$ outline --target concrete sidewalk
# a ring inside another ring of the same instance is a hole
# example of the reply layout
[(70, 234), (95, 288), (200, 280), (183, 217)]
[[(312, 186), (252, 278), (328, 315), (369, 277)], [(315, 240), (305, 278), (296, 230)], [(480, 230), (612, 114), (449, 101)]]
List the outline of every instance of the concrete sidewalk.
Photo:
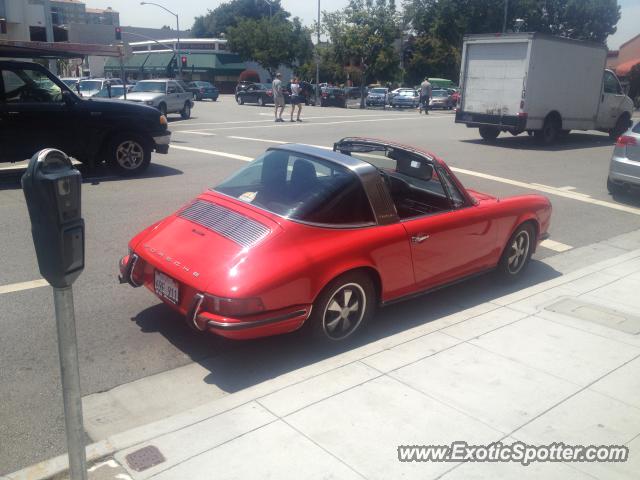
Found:
[[(640, 472), (640, 252), (637, 234), (625, 241), (636, 249), (524, 289), (447, 315), (270, 379), (185, 412), (107, 438), (89, 447), (89, 458), (100, 460), (91, 473), (91, 478), (150, 479), (327, 479), (385, 479), (409, 478), (430, 479), (639, 479)], [(445, 445), (458, 440), (479, 446), (498, 441), (508, 444), (518, 440), (535, 446), (560, 442), (571, 445), (627, 445), (631, 453), (625, 463), (538, 463), (525, 467), (517, 463), (410, 463), (398, 461), (398, 445)], [(61, 457), (10, 475), (8, 479), (45, 478), (64, 469), (66, 458)], [(180, 385), (168, 385), (167, 389), (179, 389)]]

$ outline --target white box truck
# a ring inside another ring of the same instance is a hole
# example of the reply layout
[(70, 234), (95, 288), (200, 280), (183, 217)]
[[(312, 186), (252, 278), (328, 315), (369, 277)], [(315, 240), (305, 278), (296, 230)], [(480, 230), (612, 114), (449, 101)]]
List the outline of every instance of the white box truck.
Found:
[(633, 103), (624, 93), (615, 74), (605, 68), (607, 50), (603, 45), (537, 33), (493, 34), (469, 35), (464, 37), (460, 79), (461, 96), (456, 114), (456, 123), (463, 123), (472, 128), (478, 128), (482, 138), (488, 141), (493, 140), (503, 131), (516, 135), (526, 131), (547, 144), (553, 143), (559, 136), (573, 130), (598, 130), (610, 133), (613, 138), (621, 134), (630, 126)]

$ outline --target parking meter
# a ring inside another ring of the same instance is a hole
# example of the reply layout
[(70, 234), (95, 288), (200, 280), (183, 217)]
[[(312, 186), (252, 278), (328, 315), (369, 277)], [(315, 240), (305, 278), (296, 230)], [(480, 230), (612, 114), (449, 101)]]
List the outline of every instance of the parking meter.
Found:
[(70, 477), (74, 480), (87, 480), (86, 456), (85, 452), (77, 342), (72, 284), (84, 268), (84, 222), (81, 216), (81, 173), (74, 168), (68, 156), (57, 149), (43, 149), (33, 156), (21, 181), (32, 225), (32, 235), (41, 274), (53, 288), (65, 421)]
[(55, 288), (62, 288), (70, 286), (84, 269), (84, 222), (81, 216), (81, 173), (74, 168), (68, 156), (59, 150), (51, 149), (44, 149), (35, 154), (30, 160), (28, 167), (21, 181), (32, 225), (32, 234), (40, 271), (43, 277)]

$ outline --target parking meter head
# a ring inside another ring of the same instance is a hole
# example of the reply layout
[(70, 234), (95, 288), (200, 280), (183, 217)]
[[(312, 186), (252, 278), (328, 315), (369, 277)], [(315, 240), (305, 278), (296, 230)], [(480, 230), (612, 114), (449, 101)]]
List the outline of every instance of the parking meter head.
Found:
[(82, 180), (80, 172), (74, 168), (68, 156), (59, 150), (51, 149), (43, 149), (33, 156), (21, 181), (27, 204), (32, 226), (32, 234), (40, 271), (43, 277), (53, 286), (59, 288), (70, 286), (84, 269), (84, 222), (81, 216), (81, 184)]

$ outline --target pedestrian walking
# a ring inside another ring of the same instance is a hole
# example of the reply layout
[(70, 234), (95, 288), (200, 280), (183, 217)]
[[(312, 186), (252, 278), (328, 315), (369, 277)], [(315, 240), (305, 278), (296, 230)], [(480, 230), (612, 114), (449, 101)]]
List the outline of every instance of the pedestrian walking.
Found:
[(424, 80), (420, 86), (420, 96), (419, 113), (421, 113), (424, 108), (425, 114), (429, 114), (429, 102), (431, 97), (432, 91), (432, 87), (426, 76)]
[(301, 86), (297, 77), (294, 78), (291, 84), (291, 113), (290, 122), (294, 122), (294, 113), (297, 106), (297, 116), (295, 121), (302, 122), (300, 118), (302, 107), (303, 98), (303, 94)]
[(276, 79), (272, 82), (272, 88), (275, 108), (274, 112), (275, 116), (275, 122), (284, 122), (282, 115), (284, 110), (285, 104), (285, 100), (283, 90), (281, 77), (281, 73), (278, 72), (276, 75)]

